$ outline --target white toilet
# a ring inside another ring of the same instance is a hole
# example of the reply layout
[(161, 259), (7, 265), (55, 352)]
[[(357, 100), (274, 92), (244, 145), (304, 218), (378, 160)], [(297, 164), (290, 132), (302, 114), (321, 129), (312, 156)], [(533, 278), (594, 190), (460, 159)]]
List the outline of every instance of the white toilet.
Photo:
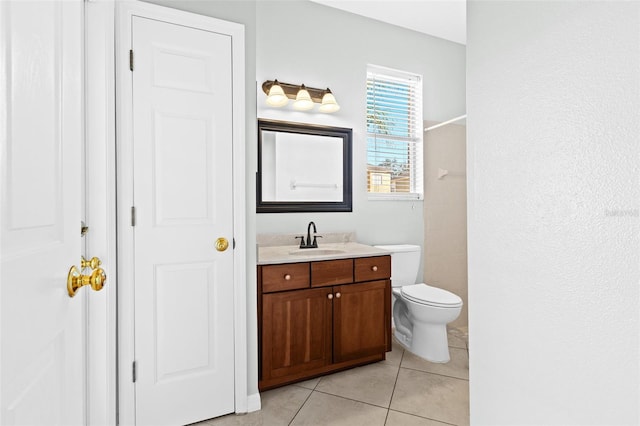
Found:
[(379, 245), (375, 247), (389, 251), (391, 255), (391, 273), (393, 301), (393, 319), (395, 326), (395, 337), (405, 348), (416, 355), (435, 363), (447, 363), (450, 359), (446, 325), (456, 319), (460, 314), (463, 304), (462, 298), (446, 290), (430, 286), (423, 283), (415, 284), (420, 262), (421, 247), (416, 245)]

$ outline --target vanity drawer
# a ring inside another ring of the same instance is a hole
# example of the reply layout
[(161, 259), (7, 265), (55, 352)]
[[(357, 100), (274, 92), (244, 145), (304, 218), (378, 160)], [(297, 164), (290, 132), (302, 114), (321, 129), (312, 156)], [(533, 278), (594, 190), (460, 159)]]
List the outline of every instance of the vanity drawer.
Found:
[(355, 260), (355, 282), (385, 279), (389, 279), (391, 275), (391, 260), (389, 255), (384, 256), (357, 258)]
[(342, 259), (338, 260), (333, 260), (313, 262), (311, 264), (311, 286), (314, 287), (326, 286), (351, 283), (353, 282), (353, 259)]
[(308, 288), (310, 284), (309, 263), (287, 263), (289, 264), (266, 265), (262, 266), (262, 291), (265, 293), (288, 290)]

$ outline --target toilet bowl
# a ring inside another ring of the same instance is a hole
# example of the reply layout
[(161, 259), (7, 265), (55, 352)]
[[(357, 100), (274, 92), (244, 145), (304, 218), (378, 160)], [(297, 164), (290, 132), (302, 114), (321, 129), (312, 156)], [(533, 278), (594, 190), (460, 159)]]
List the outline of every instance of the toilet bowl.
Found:
[(395, 326), (394, 335), (399, 343), (411, 352), (418, 356), (437, 363), (447, 363), (450, 359), (446, 325), (458, 318), (463, 305), (462, 298), (448, 291), (422, 283), (415, 284), (415, 279), (419, 268), (420, 254), (420, 246), (414, 245), (380, 245), (376, 247), (389, 251), (391, 255), (391, 273), (393, 304), (393, 322)]

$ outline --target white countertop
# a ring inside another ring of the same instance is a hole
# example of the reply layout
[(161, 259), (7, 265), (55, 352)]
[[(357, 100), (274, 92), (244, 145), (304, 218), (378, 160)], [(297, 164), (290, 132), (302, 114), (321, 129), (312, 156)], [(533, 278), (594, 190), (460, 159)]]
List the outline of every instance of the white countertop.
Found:
[(350, 258), (388, 255), (391, 252), (371, 246), (353, 242), (331, 243), (324, 243), (320, 242), (318, 248), (314, 249), (301, 249), (296, 245), (276, 246), (258, 247), (258, 252), (257, 261), (258, 265), (277, 264), (303, 262)]

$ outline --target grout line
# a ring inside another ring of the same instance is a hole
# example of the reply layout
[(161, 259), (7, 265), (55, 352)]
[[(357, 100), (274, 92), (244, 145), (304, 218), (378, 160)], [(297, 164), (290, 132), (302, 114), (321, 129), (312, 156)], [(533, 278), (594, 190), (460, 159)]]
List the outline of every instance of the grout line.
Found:
[(397, 385), (399, 374), (402, 367), (402, 362), (404, 358), (405, 352), (406, 354), (406, 349), (403, 349), (403, 351), (398, 365), (398, 369), (391, 396), (389, 403), (389, 407), (387, 411), (387, 414), (385, 418), (385, 426), (387, 421), (391, 405), (393, 400), (393, 396), (394, 396)]
[[(298, 383), (292, 383), (291, 385), (302, 389), (311, 390), (313, 391), (316, 388), (320, 381), (318, 381), (314, 386), (313, 388), (310, 388), (299, 385), (299, 381)], [(314, 379), (309, 379), (312, 380)]]
[(351, 401), (356, 402), (374, 407), (383, 409), (387, 410), (390, 408), (371, 403), (351, 398), (338, 395), (337, 395), (323, 391), (317, 390), (313, 392), (321, 393), (325, 395), (331, 396)]
[(402, 368), (413, 371), (421, 372), (423, 373), (436, 375), (444, 377), (456, 379), (469, 382), (469, 379), (467, 378), (468, 379), (448, 375), (440, 373), (433, 372), (421, 370), (413, 368), (405, 367), (400, 367)]
[[(290, 426), (293, 422), (301, 410), (310, 398), (314, 391), (316, 390), (311, 390), (311, 391), (305, 400), (300, 406), (288, 424)], [(304, 388), (303, 389), (309, 390), (310, 389)], [(302, 388), (303, 387), (297, 386), (300, 388)]]
[(411, 416), (429, 420), (448, 425), (457, 426), (456, 424), (447, 422), (433, 418), (421, 416), (416, 414), (404, 412), (403, 411), (395, 410), (390, 409), (389, 411), (393, 411), (399, 413), (409, 415)]
[(384, 425), (386, 425), (388, 420), (389, 413), (391, 410), (389, 409), (388, 408), (385, 416)]
[(465, 350), (467, 349), (466, 345), (465, 347), (449, 346), (448, 345), (449, 349), (456, 349)]

